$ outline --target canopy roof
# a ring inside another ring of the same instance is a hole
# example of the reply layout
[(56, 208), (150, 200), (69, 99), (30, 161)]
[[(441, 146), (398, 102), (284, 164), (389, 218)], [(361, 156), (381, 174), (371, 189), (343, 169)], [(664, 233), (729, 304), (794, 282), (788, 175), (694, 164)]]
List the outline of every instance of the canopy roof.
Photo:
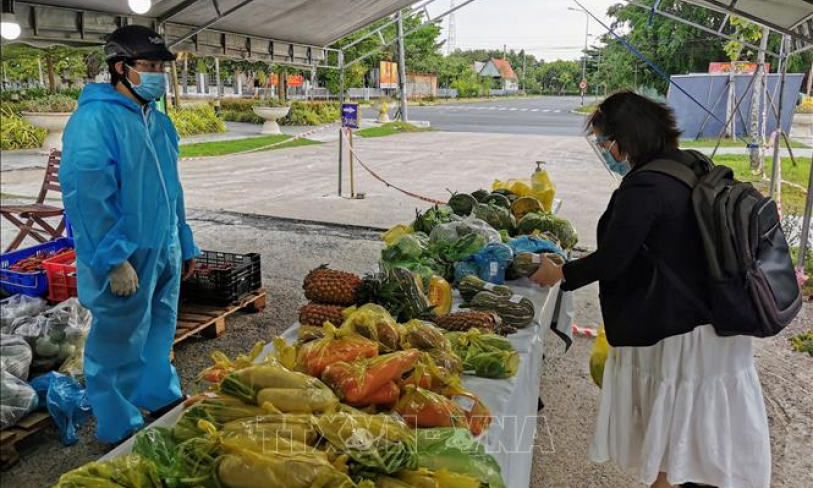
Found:
[(745, 18), (763, 25), (779, 32), (790, 35), (798, 42), (811, 42), (813, 38), (813, 0), (682, 0), (682, 1), (711, 9), (720, 12)]
[[(323, 47), (357, 30), (416, 2), (416, 0), (156, 0), (146, 16), (192, 27), (202, 27), (219, 18), (212, 26), (218, 30), (244, 35), (276, 39), (292, 43)], [(37, 5), (64, 7), (127, 16), (136, 16), (130, 11), (126, 0), (35, 0)]]

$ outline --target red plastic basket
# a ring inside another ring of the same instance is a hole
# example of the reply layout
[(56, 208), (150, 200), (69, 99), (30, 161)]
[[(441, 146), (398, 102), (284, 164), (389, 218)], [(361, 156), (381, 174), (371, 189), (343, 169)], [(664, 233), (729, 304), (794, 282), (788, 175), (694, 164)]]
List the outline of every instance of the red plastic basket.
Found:
[(72, 297), (78, 297), (77, 289), (76, 266), (71, 264), (75, 262), (76, 258), (75, 252), (69, 252), (57, 257), (45, 260), (42, 264), (47, 276), (48, 280), (49, 291), (48, 300), (53, 303), (60, 303)]

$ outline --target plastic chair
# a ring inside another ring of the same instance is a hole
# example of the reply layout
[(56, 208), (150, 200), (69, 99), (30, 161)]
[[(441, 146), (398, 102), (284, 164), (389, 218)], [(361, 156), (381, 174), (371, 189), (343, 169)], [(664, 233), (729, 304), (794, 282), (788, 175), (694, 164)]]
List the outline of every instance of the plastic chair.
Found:
[[(56, 192), (62, 194), (58, 176), (61, 159), (61, 152), (53, 149), (50, 154), (42, 187), (35, 203), (31, 204), (0, 206), (0, 215), (15, 225), (20, 231), (4, 252), (8, 252), (16, 249), (29, 236), (41, 244), (62, 236), (66, 225), (63, 208), (46, 204), (45, 201), (50, 192)], [(59, 224), (55, 227), (45, 219), (61, 217)]]

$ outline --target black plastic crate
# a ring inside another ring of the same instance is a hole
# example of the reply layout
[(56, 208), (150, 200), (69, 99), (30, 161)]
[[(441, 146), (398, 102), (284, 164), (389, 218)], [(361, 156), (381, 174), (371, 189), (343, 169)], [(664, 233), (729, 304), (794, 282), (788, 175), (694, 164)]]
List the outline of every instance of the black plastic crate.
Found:
[(211, 251), (203, 251), (202, 255), (196, 259), (197, 268), (194, 274), (190, 279), (182, 281), (181, 288), (181, 299), (188, 301), (206, 303), (226, 304), (237, 301), (246, 295), (261, 288), (262, 284), (261, 265), (260, 255), (256, 253), (240, 254)]

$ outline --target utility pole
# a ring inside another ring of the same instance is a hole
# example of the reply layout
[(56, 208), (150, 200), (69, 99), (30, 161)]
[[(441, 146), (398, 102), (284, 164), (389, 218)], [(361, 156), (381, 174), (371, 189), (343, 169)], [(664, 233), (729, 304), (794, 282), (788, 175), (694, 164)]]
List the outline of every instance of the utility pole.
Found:
[(524, 92), (525, 88), (526, 66), (526, 55), (524, 50), (523, 48), (522, 55), (523, 64), (522, 71), (522, 86), (521, 88)]
[(581, 96), (581, 106), (584, 106), (585, 92), (585, 88), (581, 88), (583, 86), (581, 81), (586, 81), (587, 58), (587, 54), (589, 39), (589, 28), (590, 14), (585, 9), (579, 8), (568, 7), (568, 10), (577, 12), (581, 12), (585, 14), (586, 24), (585, 31), (585, 35), (582, 65), (582, 79), (580, 82)]
[[(765, 52), (767, 49), (768, 39), (770, 32), (769, 28), (764, 28), (757, 57), (757, 72), (753, 83), (751, 103), (749, 131), (750, 135), (749, 151), (751, 172), (755, 175), (764, 175), (764, 155), (762, 149), (762, 139), (760, 136), (760, 101), (762, 93), (763, 81), (765, 74)], [(767, 100), (763, 101), (767, 104)]]
[(455, 5), (455, 0), (450, 0), (450, 10), (452, 11), (449, 15), (448, 33), (447, 44), (447, 54), (451, 54), (455, 51), (456, 47), (456, 32)]
[(406, 81), (405, 52), (404, 41), (403, 16), (400, 10), (397, 15), (398, 54), (399, 68), (400, 107), (401, 113), (401, 120), (404, 122), (408, 122), (408, 111), (407, 102)]

